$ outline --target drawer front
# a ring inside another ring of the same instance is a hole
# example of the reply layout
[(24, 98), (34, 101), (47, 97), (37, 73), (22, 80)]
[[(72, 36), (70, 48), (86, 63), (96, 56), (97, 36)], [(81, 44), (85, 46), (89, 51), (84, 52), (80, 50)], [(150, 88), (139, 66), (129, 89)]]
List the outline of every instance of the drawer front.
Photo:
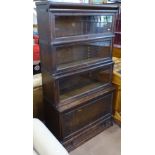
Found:
[(68, 37), (76, 36), (81, 35), (90, 35), (97, 34), (112, 33), (113, 31), (113, 22), (114, 14), (106, 13), (108, 14), (103, 13), (97, 14), (80, 14), (82, 15), (76, 14), (64, 14), (58, 13), (60, 14), (54, 14), (55, 24), (54, 29), (55, 35), (54, 33), (55, 38)]
[(94, 41), (84, 42), (71, 44), (67, 44), (63, 45), (55, 46), (55, 50), (56, 50), (55, 54), (56, 58), (56, 67), (58, 72), (66, 71), (72, 69), (78, 68), (85, 67), (96, 64), (97, 63), (104, 63), (107, 59), (111, 59), (112, 55), (112, 39), (110, 38), (106, 39), (101, 39)]
[(62, 129), (63, 133), (64, 138), (65, 137), (74, 132), (77, 131), (83, 127), (92, 123), (103, 116), (112, 112), (112, 105), (113, 93), (110, 93), (110, 94), (103, 96), (94, 100), (90, 101), (83, 106), (80, 107), (70, 112), (66, 113), (64, 113), (62, 119), (63, 125)]

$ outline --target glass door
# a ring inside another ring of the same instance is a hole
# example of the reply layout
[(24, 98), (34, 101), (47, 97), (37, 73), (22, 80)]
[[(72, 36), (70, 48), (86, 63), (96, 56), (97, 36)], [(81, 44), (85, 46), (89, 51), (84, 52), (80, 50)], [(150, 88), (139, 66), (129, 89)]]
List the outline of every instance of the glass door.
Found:
[(82, 94), (89, 92), (93, 90), (96, 90), (103, 87), (104, 86), (109, 84), (110, 82), (111, 84), (112, 65), (110, 65), (103, 68), (97, 69), (99, 70), (94, 70), (81, 73), (73, 75), (74, 76), (70, 76), (60, 79), (59, 80), (59, 86), (60, 92), (59, 90), (60, 97), (59, 95), (60, 101), (65, 100), (72, 97), (81, 95)]
[(68, 69), (76, 67), (85, 66), (91, 65), (97, 63), (103, 63), (105, 60), (110, 59), (111, 59), (112, 45), (112, 40), (110, 39), (99, 39), (101, 40), (87, 42), (77, 43), (58, 46), (56, 48), (56, 56), (57, 68), (58, 72), (60, 70)]
[(73, 15), (75, 16), (71, 15), (73, 16), (66, 15), (68, 16), (62, 15), (55, 15), (55, 37), (57, 38), (62, 37), (66, 37), (80, 35), (101, 34), (104, 33), (109, 33), (113, 31), (112, 29), (113, 21), (113, 15), (85, 15), (79, 16)]

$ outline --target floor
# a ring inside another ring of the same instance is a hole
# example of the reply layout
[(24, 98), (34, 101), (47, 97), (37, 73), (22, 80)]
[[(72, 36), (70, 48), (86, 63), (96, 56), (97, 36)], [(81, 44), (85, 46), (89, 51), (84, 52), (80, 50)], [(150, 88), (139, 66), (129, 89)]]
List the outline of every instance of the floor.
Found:
[(71, 152), (70, 151), (70, 155), (121, 155), (121, 129), (118, 125), (114, 124), (113, 126), (106, 130), (101, 133), (85, 143), (76, 149)]

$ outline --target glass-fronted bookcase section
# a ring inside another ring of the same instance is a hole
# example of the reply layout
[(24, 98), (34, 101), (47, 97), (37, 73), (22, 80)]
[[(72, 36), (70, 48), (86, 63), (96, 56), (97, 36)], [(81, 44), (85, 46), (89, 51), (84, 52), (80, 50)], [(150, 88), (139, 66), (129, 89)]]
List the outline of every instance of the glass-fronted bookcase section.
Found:
[(73, 97), (75, 98), (77, 96), (86, 95), (89, 91), (89, 93), (92, 91), (97, 91), (103, 89), (105, 86), (110, 84), (112, 79), (112, 75), (113, 63), (111, 62), (110, 64), (105, 66), (98, 69), (88, 71), (77, 74), (71, 76), (67, 76), (58, 80), (59, 89), (59, 100), (61, 101), (69, 99)]
[(83, 12), (83, 15), (65, 15), (63, 14), (59, 15), (55, 15), (55, 27), (54, 25), (55, 38), (65, 37), (81, 35), (101, 34), (108, 33), (112, 33), (113, 31), (113, 15), (109, 14), (99, 14), (85, 15)]
[(99, 63), (103, 63), (108, 60), (111, 60), (112, 50), (112, 39), (110, 38), (106, 38), (108, 39), (102, 39), (85, 42), (76, 43), (70, 44), (65, 44), (57, 46), (55, 46), (55, 53), (56, 71), (60, 71), (67, 70), (73, 68), (85, 67), (93, 65)]

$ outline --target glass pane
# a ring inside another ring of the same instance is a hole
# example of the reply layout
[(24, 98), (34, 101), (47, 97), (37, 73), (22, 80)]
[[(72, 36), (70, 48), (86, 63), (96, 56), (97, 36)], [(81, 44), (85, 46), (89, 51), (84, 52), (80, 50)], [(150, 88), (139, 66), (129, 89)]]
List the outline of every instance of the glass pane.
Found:
[(56, 37), (61, 37), (70, 36), (79, 35), (92, 34), (101, 33), (112, 32), (112, 16), (110, 15), (107, 16), (103, 15), (94, 15), (90, 16), (55, 16), (55, 33)]
[(91, 71), (87, 72), (72, 76), (65, 78), (59, 80), (60, 96), (60, 100), (63, 100), (74, 96), (79, 95), (92, 90), (110, 82), (111, 67), (108, 68), (108, 69), (93, 71)]
[(56, 50), (57, 62), (58, 70), (59, 70), (75, 66), (83, 64), (94, 63), (100, 60), (102, 60), (111, 56), (111, 49), (110, 51), (111, 45), (111, 40), (99, 40), (101, 41), (91, 42), (84, 42), (80, 44), (75, 45), (61, 46), (57, 47)]

